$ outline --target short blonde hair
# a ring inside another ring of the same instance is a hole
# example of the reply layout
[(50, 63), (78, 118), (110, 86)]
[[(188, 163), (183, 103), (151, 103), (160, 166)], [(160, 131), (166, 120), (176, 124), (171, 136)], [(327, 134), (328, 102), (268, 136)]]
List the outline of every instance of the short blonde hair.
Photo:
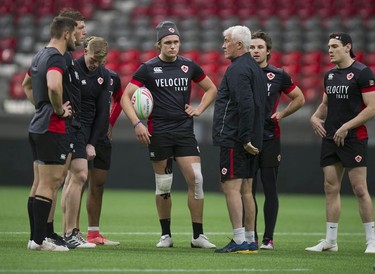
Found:
[(102, 60), (106, 58), (108, 51), (108, 44), (106, 40), (104, 38), (95, 36), (90, 36), (86, 38), (84, 42), (84, 46), (85, 48), (88, 52), (89, 53), (94, 55), (95, 59), (100, 60)]

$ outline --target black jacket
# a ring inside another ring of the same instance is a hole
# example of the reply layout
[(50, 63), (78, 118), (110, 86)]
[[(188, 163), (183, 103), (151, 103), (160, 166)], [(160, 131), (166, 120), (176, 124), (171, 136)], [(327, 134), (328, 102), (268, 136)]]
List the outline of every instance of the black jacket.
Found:
[(214, 145), (225, 147), (232, 147), (245, 144), (250, 141), (256, 148), (261, 148), (262, 144), (265, 113), (266, 96), (267, 92), (265, 76), (262, 70), (248, 52), (232, 60), (232, 62), (225, 73), (221, 83), (215, 103), (213, 123), (213, 141)]

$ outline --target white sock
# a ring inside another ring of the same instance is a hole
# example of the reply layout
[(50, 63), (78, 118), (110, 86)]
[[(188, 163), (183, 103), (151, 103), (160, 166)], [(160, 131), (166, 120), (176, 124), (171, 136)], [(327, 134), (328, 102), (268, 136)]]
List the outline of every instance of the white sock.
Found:
[(374, 222), (369, 222), (367, 223), (363, 223), (365, 230), (366, 239), (366, 243), (370, 241), (375, 241), (375, 237)]
[(99, 226), (89, 226), (88, 229), (88, 231), (99, 231)]
[(237, 243), (238, 244), (242, 244), (245, 240), (245, 229), (244, 227), (240, 227), (242, 228), (233, 229), (233, 241)]
[(245, 238), (248, 243), (256, 242), (255, 241), (255, 232), (253, 231), (245, 231)]
[(326, 225), (326, 238), (327, 242), (333, 245), (337, 243), (338, 224), (338, 223), (327, 222)]

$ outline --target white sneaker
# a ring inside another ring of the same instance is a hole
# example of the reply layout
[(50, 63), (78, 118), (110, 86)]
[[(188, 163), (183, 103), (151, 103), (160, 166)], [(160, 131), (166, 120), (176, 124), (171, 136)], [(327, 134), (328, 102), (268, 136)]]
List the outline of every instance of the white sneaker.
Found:
[(367, 243), (367, 247), (365, 251), (365, 253), (375, 253), (375, 241), (370, 241), (368, 242)]
[(336, 244), (332, 244), (328, 243), (325, 239), (322, 239), (317, 245), (310, 247), (305, 248), (305, 251), (321, 252), (324, 251), (332, 251), (334, 252), (338, 251), (338, 246), (336, 242)]
[(30, 250), (45, 251), (69, 251), (69, 249), (65, 246), (59, 246), (49, 242), (46, 240), (44, 240), (41, 245), (40, 245), (33, 241), (30, 242), (29, 248)]
[(32, 240), (29, 240), (27, 245), (27, 249), (30, 249)]
[(162, 235), (159, 241), (156, 246), (158, 248), (164, 248), (173, 247), (173, 243), (172, 238), (168, 235)]
[(191, 245), (192, 248), (205, 248), (209, 249), (212, 248), (216, 248), (216, 245), (213, 244), (209, 242), (208, 238), (203, 234), (200, 234), (198, 238), (196, 239), (192, 238)]

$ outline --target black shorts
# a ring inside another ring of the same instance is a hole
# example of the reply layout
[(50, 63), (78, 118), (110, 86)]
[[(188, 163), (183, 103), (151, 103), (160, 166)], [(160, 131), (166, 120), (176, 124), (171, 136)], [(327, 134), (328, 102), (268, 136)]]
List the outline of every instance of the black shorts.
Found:
[(155, 161), (159, 161), (174, 157), (196, 156), (200, 156), (200, 153), (198, 144), (194, 134), (185, 134), (167, 133), (167, 134), (152, 136), (150, 145), (148, 147), (150, 160)]
[(96, 157), (91, 161), (89, 161), (89, 169), (95, 168), (105, 170), (109, 170), (111, 165), (111, 157), (112, 147), (111, 143), (106, 141), (101, 141), (103, 142), (98, 142), (96, 146), (95, 145)]
[(277, 139), (265, 140), (263, 142), (262, 149), (259, 154), (256, 158), (256, 168), (278, 167), (280, 165), (281, 157), (281, 151), (280, 138), (275, 138)]
[(224, 182), (228, 180), (244, 178), (243, 179), (249, 178), (253, 178), (254, 172), (255, 157), (247, 152), (241, 145), (237, 147), (220, 147), (220, 168), (221, 182)]
[(338, 162), (341, 162), (343, 167), (347, 168), (362, 167), (367, 167), (367, 158), (368, 139), (359, 141), (355, 140), (346, 140), (344, 146), (338, 147), (332, 139), (325, 139), (325, 137), (322, 141), (321, 150), (320, 163), (321, 167), (332, 165)]
[(69, 132), (69, 137), (71, 150), (72, 156), (72, 160), (75, 159), (80, 158), (87, 159), (87, 154), (86, 150), (87, 138), (83, 128), (77, 129), (79, 128), (72, 128)]
[(47, 132), (43, 134), (29, 133), (29, 141), (31, 146), (33, 157), (33, 161), (39, 161), (45, 164), (50, 165), (65, 165), (67, 157), (69, 153), (69, 140), (67, 135), (58, 133), (51, 132)]

